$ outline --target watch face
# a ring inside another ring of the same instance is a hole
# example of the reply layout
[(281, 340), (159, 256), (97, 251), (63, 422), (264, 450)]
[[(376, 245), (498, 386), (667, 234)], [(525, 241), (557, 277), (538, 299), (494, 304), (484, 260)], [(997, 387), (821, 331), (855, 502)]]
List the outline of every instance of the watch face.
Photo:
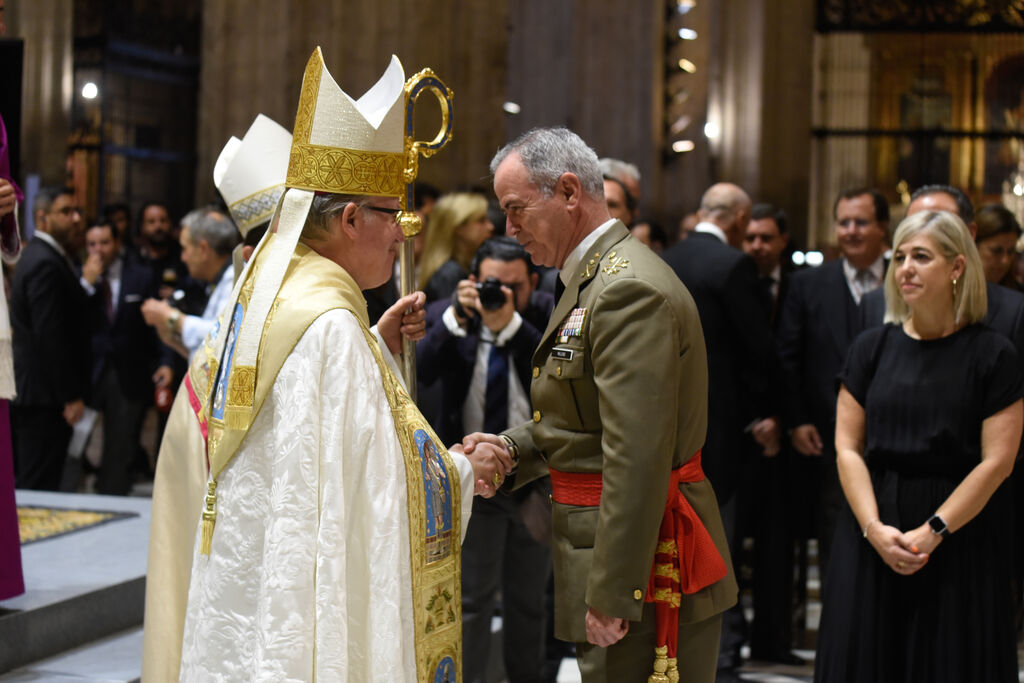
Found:
[(941, 534), (946, 531), (946, 525), (944, 521), (939, 517), (937, 515), (933, 515), (928, 521), (931, 528), (936, 534)]

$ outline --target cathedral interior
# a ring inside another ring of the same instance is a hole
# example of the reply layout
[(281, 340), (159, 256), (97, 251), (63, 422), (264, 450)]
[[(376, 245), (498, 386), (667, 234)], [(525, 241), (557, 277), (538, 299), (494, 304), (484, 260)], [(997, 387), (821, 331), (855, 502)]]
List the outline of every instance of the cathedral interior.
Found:
[[(444, 154), (422, 168), (421, 179), (443, 189), (488, 183), (487, 161), (502, 143), (535, 126), (566, 125), (587, 140), (599, 154), (635, 163), (644, 179), (641, 213), (672, 227), (696, 207), (703, 190), (718, 179), (736, 182), (755, 199), (783, 207), (791, 218), (791, 232), (806, 248), (829, 249), (831, 197), (849, 185), (878, 186), (897, 208), (911, 189), (926, 183), (950, 183), (964, 189), (976, 203), (1005, 200), (1020, 215), (1021, 132), (1024, 125), (1024, 7), (1007, 1), (876, 2), (869, 0), (734, 0), (718, 3), (678, 0), (615, 1), (423, 2), (412, 0), (330, 3), (51, 0), (7, 1), (0, 108), (10, 131), (17, 177), (37, 176), (43, 185), (66, 179), (73, 183), (88, 217), (110, 202), (134, 206), (154, 196), (168, 202), (176, 216), (216, 197), (210, 174), (223, 140), (242, 133), (258, 111), (290, 128), (305, 60), (318, 44), (335, 78), (352, 93), (369, 87), (390, 55), (397, 54), (410, 74), (430, 66), (455, 94), (454, 137)], [(416, 118), (423, 129), (436, 125), (436, 108), (426, 107)]]
[[(419, 179), (446, 191), (468, 186), (490, 188), (489, 160), (499, 147), (532, 127), (562, 125), (574, 130), (602, 156), (634, 163), (643, 177), (639, 214), (668, 227), (670, 242), (713, 182), (736, 182), (755, 200), (784, 208), (796, 249), (834, 258), (833, 200), (845, 187), (877, 187), (889, 201), (895, 226), (918, 186), (940, 182), (962, 188), (976, 205), (1001, 201), (1024, 224), (1024, 0), (530, 0), (336, 0), (332, 2), (248, 0), (1, 0), (7, 29), (0, 41), (0, 115), (7, 126), (13, 175), (29, 196), (42, 185), (71, 185), (89, 225), (111, 204), (128, 204), (133, 214), (150, 199), (165, 203), (174, 218), (218, 199), (211, 172), (226, 139), (242, 135), (258, 112), (292, 128), (305, 62), (318, 45), (334, 78), (348, 93), (363, 93), (395, 53), (409, 75), (429, 66), (454, 92), (453, 137), (443, 152), (421, 165)], [(0, 603), (0, 681), (57, 680), (44, 672), (13, 671), (107, 636), (121, 638), (100, 656), (109, 663), (139, 645), (144, 547), (102, 581), (124, 588), (121, 612), (103, 607), (99, 591), (79, 599), (47, 646), (34, 642), (27, 607)], [(810, 681), (810, 669), (747, 671), (744, 680)], [(147, 513), (136, 499), (110, 507), (111, 515), (134, 515), (142, 535)], [(439, 114), (433, 105), (415, 110), (416, 130), (437, 130)], [(73, 625), (92, 613), (105, 625), (101, 634)], [(119, 670), (119, 680), (135, 680), (133, 653)], [(113, 532), (101, 557), (117, 552), (126, 542)], [(21, 228), (31, 230), (32, 217), (25, 211)]]

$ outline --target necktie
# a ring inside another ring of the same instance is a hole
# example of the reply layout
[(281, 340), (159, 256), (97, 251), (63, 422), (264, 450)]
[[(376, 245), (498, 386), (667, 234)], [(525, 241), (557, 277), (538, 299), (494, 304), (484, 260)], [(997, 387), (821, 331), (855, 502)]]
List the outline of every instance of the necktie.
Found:
[(114, 313), (112, 295), (112, 291), (109, 282), (105, 276), (101, 276), (99, 280), (99, 288), (102, 294), (104, 304), (104, 308), (108, 321), (112, 324), (114, 321)]
[(764, 276), (760, 278), (760, 282), (766, 307), (770, 314), (770, 321), (774, 323), (776, 299), (773, 289), (775, 281), (771, 276)]
[(499, 347), (495, 345), (491, 347), (488, 363), (487, 382), (485, 397), (484, 424), (484, 431), (489, 433), (496, 434), (502, 431), (507, 427), (508, 413), (508, 376), (509, 372), (508, 351), (507, 347)]
[(877, 285), (874, 274), (868, 269), (859, 269), (856, 274), (854, 280), (855, 299), (859, 305), (862, 296), (873, 290)]

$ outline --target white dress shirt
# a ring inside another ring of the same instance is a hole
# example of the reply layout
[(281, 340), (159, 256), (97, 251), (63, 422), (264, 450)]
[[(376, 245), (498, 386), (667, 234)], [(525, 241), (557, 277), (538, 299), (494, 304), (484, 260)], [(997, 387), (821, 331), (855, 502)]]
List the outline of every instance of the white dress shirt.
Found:
[(885, 270), (884, 257), (880, 255), (873, 264), (866, 269), (870, 274), (869, 278), (870, 282), (862, 283), (858, 281), (857, 276), (860, 271), (849, 263), (845, 258), (842, 261), (843, 272), (848, 285), (849, 290), (855, 301), (859, 304), (862, 296), (867, 293), (875, 289), (882, 284)]
[(599, 226), (584, 238), (570, 253), (566, 258), (560, 271), (559, 276), (562, 281), (563, 285), (568, 285), (568, 281), (576, 267), (582, 262), (590, 248), (601, 236), (610, 229), (617, 219), (612, 219)]
[[(484, 430), (485, 406), (488, 370), (490, 353), (493, 346), (504, 347), (520, 330), (523, 320), (519, 312), (514, 312), (511, 320), (496, 336), (488, 327), (481, 325), (471, 381), (463, 407), (463, 428), (466, 434)], [(509, 368), (508, 391), (508, 426), (518, 425), (530, 419), (530, 401), (526, 391), (519, 380), (514, 361), (510, 355), (508, 364)], [(459, 325), (455, 316), (453, 306), (449, 306), (442, 315), (442, 320), (451, 335), (457, 337), (467, 337), (466, 330)]]
[(213, 328), (222, 310), (230, 298), (234, 280), (234, 270), (230, 259), (217, 284), (210, 294), (207, 304), (201, 317), (190, 315), (184, 317), (182, 329), (182, 342), (191, 355), (199, 347), (205, 337)]
[(728, 240), (723, 230), (715, 224), (710, 222), (700, 222), (694, 227), (694, 232), (699, 232), (713, 235), (725, 244), (728, 245)]

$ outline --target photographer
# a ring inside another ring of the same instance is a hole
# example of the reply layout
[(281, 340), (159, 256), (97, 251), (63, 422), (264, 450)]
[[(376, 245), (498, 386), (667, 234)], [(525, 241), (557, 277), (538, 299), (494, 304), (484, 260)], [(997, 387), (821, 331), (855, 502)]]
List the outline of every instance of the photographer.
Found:
[[(533, 369), (530, 361), (553, 308), (552, 295), (536, 291), (537, 276), (523, 247), (507, 236), (485, 240), (473, 258), (470, 277), (459, 282), (451, 300), (427, 306), (427, 337), (417, 345), (418, 379), (427, 385), (442, 381), (441, 415), (436, 430), (444, 443), (458, 443), (464, 434), (476, 431), (496, 432), (531, 418), (529, 390)], [(466, 683), (483, 680), (491, 634), (490, 625), (498, 590), (501, 586), (505, 663), (509, 682), (541, 680), (544, 666), (545, 617), (544, 595), (551, 567), (547, 538), (549, 481), (546, 477), (509, 495), (500, 494), (488, 500), (475, 499), (463, 547), (463, 672)]]

